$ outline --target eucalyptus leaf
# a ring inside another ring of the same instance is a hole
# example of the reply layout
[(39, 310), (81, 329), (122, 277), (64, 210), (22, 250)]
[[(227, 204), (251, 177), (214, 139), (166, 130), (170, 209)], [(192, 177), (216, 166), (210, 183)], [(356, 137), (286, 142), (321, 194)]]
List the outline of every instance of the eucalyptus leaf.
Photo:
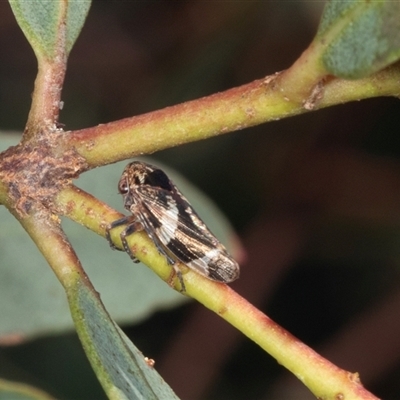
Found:
[(354, 79), (364, 77), (380, 70), (398, 60), (400, 56), (400, 2), (385, 0), (380, 1), (358, 0), (351, 0), (343, 1), (333, 0), (326, 5), (316, 39), (324, 44), (324, 52), (322, 56), (322, 61), (326, 69), (331, 73), (339, 77)]
[(137, 349), (114, 323), (103, 306), (96, 292), (86, 283), (84, 278), (80, 278), (75, 285), (66, 289), (70, 302), (71, 312), (76, 323), (77, 330), (84, 348), (97, 376), (109, 398), (116, 399), (142, 400), (177, 399), (171, 388), (165, 382), (152, 366), (146, 360), (141, 352)]
[(61, 29), (66, 29), (64, 54), (69, 54), (82, 28), (91, 4), (91, 0), (68, 0), (60, 1), (38, 0), (8, 0), (19, 25), (30, 43), (38, 58), (44, 56), (49, 59), (56, 57), (59, 53), (58, 48), (63, 43), (60, 36)]

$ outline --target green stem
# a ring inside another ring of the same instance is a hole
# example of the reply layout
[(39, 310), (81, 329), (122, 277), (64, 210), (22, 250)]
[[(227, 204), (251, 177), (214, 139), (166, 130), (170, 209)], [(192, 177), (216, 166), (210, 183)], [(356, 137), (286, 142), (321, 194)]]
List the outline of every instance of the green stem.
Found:
[[(227, 133), (233, 131), (333, 105), (366, 98), (389, 95), (398, 96), (400, 92), (398, 84), (400, 77), (400, 69), (397, 64), (367, 78), (352, 81), (333, 78), (322, 79), (323, 74), (306, 76), (300, 72), (302, 63), (299, 61), (288, 71), (220, 93), (146, 114), (82, 130), (72, 132), (65, 136), (66, 145), (74, 147), (80, 155), (86, 159), (90, 168), (111, 163), (139, 155), (152, 153), (163, 149)], [(289, 89), (302, 76), (297, 88), (305, 97), (297, 97), (295, 88)]]

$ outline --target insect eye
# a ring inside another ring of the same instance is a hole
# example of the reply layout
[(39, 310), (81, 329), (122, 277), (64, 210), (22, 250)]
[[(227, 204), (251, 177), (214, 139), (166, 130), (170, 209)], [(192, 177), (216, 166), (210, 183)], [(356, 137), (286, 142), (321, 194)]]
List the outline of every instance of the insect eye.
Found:
[(124, 194), (128, 193), (129, 189), (129, 187), (126, 181), (121, 181), (118, 188), (120, 193), (123, 194)]

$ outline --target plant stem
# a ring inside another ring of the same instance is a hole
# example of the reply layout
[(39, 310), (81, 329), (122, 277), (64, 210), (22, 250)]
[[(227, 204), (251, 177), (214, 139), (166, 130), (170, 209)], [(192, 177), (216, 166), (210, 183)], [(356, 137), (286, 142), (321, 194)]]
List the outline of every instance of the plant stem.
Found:
[[(65, 145), (74, 147), (80, 155), (84, 157), (90, 168), (111, 163), (140, 155), (152, 153), (163, 149), (215, 136), (278, 119), (330, 106), (360, 99), (388, 95), (399, 96), (400, 91), (397, 83), (400, 79), (400, 69), (397, 64), (367, 78), (356, 80), (347, 80), (332, 78), (319, 81), (319, 86), (309, 87), (309, 98), (297, 99), (295, 86), (290, 92), (288, 83), (296, 81), (297, 77), (302, 76), (300, 72), (301, 63), (295, 63), (296, 71), (290, 70), (220, 93), (153, 112), (86, 129), (75, 131), (65, 136)], [(316, 83), (313, 77), (303, 76), (307, 83)], [(300, 82), (297, 90), (306, 91), (305, 82)]]

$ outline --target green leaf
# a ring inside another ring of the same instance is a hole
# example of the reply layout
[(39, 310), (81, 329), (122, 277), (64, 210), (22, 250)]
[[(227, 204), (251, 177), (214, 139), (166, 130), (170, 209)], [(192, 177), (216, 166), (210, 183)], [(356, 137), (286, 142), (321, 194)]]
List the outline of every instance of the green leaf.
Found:
[[(63, 54), (69, 54), (82, 28), (91, 4), (91, 0), (59, 0), (55, 1), (43, 0), (9, 0), (12, 9), (17, 21), (35, 52), (37, 57), (43, 56), (48, 59), (52, 59), (58, 55), (61, 49)], [(63, 31), (65, 26), (65, 34)], [(63, 46), (62, 50), (59, 46)]]
[(75, 286), (66, 288), (73, 317), (83, 346), (97, 376), (110, 399), (148, 400), (167, 399), (178, 399), (170, 388), (152, 366), (148, 365), (143, 355), (129, 340), (112, 320), (103, 306), (97, 294), (81, 277)]
[(332, 0), (326, 5), (316, 39), (325, 47), (322, 59), (325, 68), (331, 73), (339, 77), (354, 79), (363, 77), (372, 74), (398, 60), (400, 56), (400, 2), (385, 0), (372, 1), (368, 0)]

